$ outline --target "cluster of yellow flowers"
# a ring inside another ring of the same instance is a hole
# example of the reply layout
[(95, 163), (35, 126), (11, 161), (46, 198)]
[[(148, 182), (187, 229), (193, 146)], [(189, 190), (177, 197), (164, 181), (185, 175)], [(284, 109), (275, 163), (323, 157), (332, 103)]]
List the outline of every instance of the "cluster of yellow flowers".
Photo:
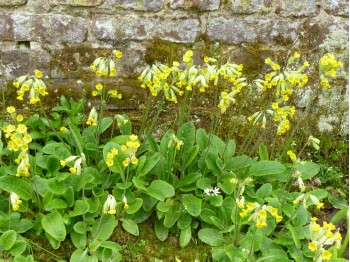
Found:
[[(142, 82), (141, 87), (144, 88), (148, 88), (153, 96), (157, 96), (159, 92), (163, 91), (165, 98), (169, 101), (176, 103), (178, 102), (178, 96), (182, 97), (185, 91), (192, 91), (194, 87), (198, 86), (199, 92), (205, 92), (211, 82), (214, 86), (218, 85), (219, 77), (220, 75), (230, 83), (233, 85), (231, 93), (227, 95), (231, 97), (240, 92), (242, 88), (247, 85), (245, 78), (240, 78), (243, 66), (231, 63), (227, 63), (218, 68), (216, 59), (207, 57), (204, 58), (205, 65), (202, 67), (193, 65), (193, 51), (189, 50), (184, 53), (183, 60), (185, 64), (185, 68), (181, 70), (179, 62), (174, 61), (171, 67), (161, 64), (154, 65), (150, 68), (144, 70), (138, 78)], [(219, 106), (224, 113), (227, 107), (231, 104), (232, 100), (228, 100), (226, 96), (224, 96)]]
[(183, 141), (178, 139), (175, 135), (176, 134), (173, 134), (168, 143), (168, 148), (170, 148), (175, 147), (177, 151), (178, 150), (179, 151), (180, 150), (182, 145), (183, 145)]
[(97, 126), (98, 116), (97, 112), (96, 111), (95, 107), (93, 107), (90, 112), (88, 118), (86, 122), (87, 125)]
[(122, 151), (128, 155), (128, 156), (123, 162), (123, 166), (125, 166), (125, 167), (129, 166), (130, 162), (133, 164), (137, 164), (138, 163), (138, 159), (135, 155), (137, 151), (140, 146), (140, 142), (138, 140), (138, 136), (133, 134), (129, 136), (130, 140), (126, 142), (126, 145), (122, 145), (121, 147)]
[(107, 154), (107, 158), (106, 163), (108, 167), (113, 166), (114, 162), (114, 158), (117, 154), (118, 156), (118, 149), (116, 148), (112, 148)]
[(295, 153), (291, 150), (288, 150), (287, 153), (288, 156), (289, 154), (290, 159), (294, 162), (297, 158)]
[(103, 208), (103, 213), (106, 214), (116, 214), (116, 210), (117, 204), (115, 197), (113, 195), (109, 194), (106, 201), (105, 202)]
[(271, 206), (263, 205), (261, 205), (256, 202), (252, 203), (253, 202), (248, 202), (246, 206), (246, 209), (241, 209), (243, 210), (239, 213), (241, 217), (242, 218), (246, 217), (249, 213), (254, 213), (248, 218), (248, 222), (252, 220), (256, 223), (256, 227), (259, 228), (263, 228), (267, 226), (266, 220), (267, 216), (267, 212), (271, 214), (275, 218), (277, 223), (282, 221), (283, 217), (279, 215), (278, 214), (278, 209)]
[(310, 199), (313, 205), (316, 205), (317, 209), (319, 209), (323, 208), (324, 204), (325, 203), (320, 202), (318, 198), (315, 196), (311, 194), (300, 194), (294, 201), (293, 199), (293, 204), (296, 205), (298, 205), (301, 201), (305, 209), (307, 209), (307, 207), (306, 203), (307, 199)]
[(10, 200), (12, 207), (13, 211), (18, 211), (21, 204), (22, 204), (22, 199), (21, 201), (19, 197), (16, 193), (12, 192), (10, 194)]
[(119, 64), (117, 60), (115, 60), (115, 58), (120, 59), (122, 58), (122, 52), (121, 52), (117, 50), (113, 50), (110, 58), (98, 57), (93, 63), (90, 67), (96, 74), (97, 76), (102, 77), (112, 77), (116, 74)]
[(65, 167), (66, 165), (71, 163), (74, 162), (74, 165), (72, 166), (70, 166), (69, 171), (73, 174), (75, 174), (80, 175), (82, 171), (82, 166), (81, 166), (84, 161), (85, 164), (85, 154), (83, 153), (82, 152), (80, 156), (71, 156), (63, 160), (60, 160), (60, 163), (62, 167)]
[(335, 78), (337, 73), (336, 70), (341, 67), (343, 67), (343, 63), (339, 61), (337, 61), (334, 55), (330, 53), (329, 53), (325, 55), (320, 59), (320, 65), (319, 69), (320, 77), (320, 82), (321, 86), (325, 89), (327, 89), (331, 88), (329, 81), (330, 78)]
[[(317, 223), (317, 218), (313, 217), (310, 222), (309, 227), (310, 238), (311, 242), (309, 242), (308, 247), (311, 251), (315, 251), (314, 261), (330, 260), (332, 257), (332, 253), (325, 249), (325, 246), (330, 246), (335, 245), (336, 249), (340, 249), (342, 237), (337, 228), (331, 223), (323, 222), (323, 226)], [(334, 231), (336, 232), (331, 232)]]
[(32, 141), (32, 137), (27, 133), (27, 126), (20, 123), (24, 118), (21, 114), (16, 115), (16, 109), (12, 106), (7, 107), (7, 111), (10, 115), (15, 124), (8, 124), (1, 128), (4, 133), (7, 140), (8, 138), (7, 144), (7, 148), (11, 151), (18, 152), (16, 151), (21, 151), (18, 156), (15, 162), (18, 166), (16, 176), (22, 176), (20, 175), (28, 176), (30, 175), (29, 170), (30, 165), (29, 160), (28, 148), (28, 144)]
[(38, 70), (34, 71), (35, 76), (30, 76), (26, 75), (18, 77), (14, 83), (13, 84), (16, 88), (20, 88), (17, 92), (17, 99), (19, 100), (23, 100), (24, 95), (26, 91), (29, 91), (29, 100), (30, 104), (35, 104), (40, 101), (40, 94), (41, 96), (45, 96), (49, 93), (46, 91), (46, 86), (44, 82), (41, 80), (42, 76), (42, 72)]

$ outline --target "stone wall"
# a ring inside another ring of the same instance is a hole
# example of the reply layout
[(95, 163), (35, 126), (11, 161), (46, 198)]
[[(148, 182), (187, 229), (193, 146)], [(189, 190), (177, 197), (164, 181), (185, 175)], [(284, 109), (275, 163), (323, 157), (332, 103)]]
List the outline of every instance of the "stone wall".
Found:
[[(9, 87), (13, 78), (26, 73), (32, 73), (35, 68), (41, 69), (48, 78), (49, 87), (62, 93), (68, 90), (78, 90), (81, 86), (90, 87), (96, 80), (88, 68), (95, 57), (106, 54), (112, 49), (120, 49), (124, 54), (123, 65), (118, 78), (109, 84), (119, 86), (125, 93), (129, 91), (130, 104), (119, 105), (119, 109), (137, 109), (138, 105), (136, 94), (145, 95), (132, 90), (138, 90), (137, 75), (149, 64), (157, 60), (164, 62), (171, 56), (179, 59), (185, 50), (190, 48), (194, 50), (196, 59), (200, 62), (205, 54), (221, 53), (223, 57), (245, 65), (248, 75), (255, 76), (264, 68), (264, 60), (268, 55), (281, 62), (294, 51), (298, 51), (310, 61), (317, 61), (322, 54), (328, 51), (334, 51), (342, 58), (346, 65), (343, 75), (337, 82), (337, 88), (318, 102), (319, 110), (317, 128), (323, 132), (348, 133), (348, 83), (347, 79), (348, 47), (347, 37), (349, 8), (347, 0), (0, 0), (0, 86)], [(300, 108), (305, 107), (307, 92), (296, 99)]]

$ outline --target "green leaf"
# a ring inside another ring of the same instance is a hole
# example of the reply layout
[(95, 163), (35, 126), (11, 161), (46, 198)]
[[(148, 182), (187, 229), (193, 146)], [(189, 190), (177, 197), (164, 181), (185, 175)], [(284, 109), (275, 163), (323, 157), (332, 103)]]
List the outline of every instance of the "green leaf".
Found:
[(147, 194), (155, 198), (160, 201), (164, 201), (167, 198), (173, 197), (175, 195), (175, 191), (173, 187), (173, 186), (166, 182), (161, 180), (153, 180), (151, 184), (147, 189)]
[(67, 189), (67, 185), (62, 181), (59, 181), (55, 178), (53, 178), (48, 180), (48, 187), (49, 191), (53, 193), (54, 194), (59, 195), (63, 195)]
[(247, 167), (251, 165), (253, 161), (250, 157), (243, 155), (244, 156), (240, 156), (234, 157), (228, 161), (225, 162), (225, 169), (233, 171), (237, 171)]
[(269, 159), (268, 152), (268, 151), (265, 145), (264, 144), (260, 144), (259, 149), (259, 155), (261, 160), (267, 160)]
[(207, 208), (203, 208), (201, 213), (200, 216), (201, 220), (202, 220), (207, 223), (209, 224), (213, 224), (210, 218), (213, 216), (217, 216), (217, 214), (212, 210)]
[(181, 139), (184, 143), (183, 146), (183, 150), (184, 152), (188, 152), (191, 148), (193, 148), (195, 140), (195, 127), (192, 121), (190, 121), (184, 124), (179, 128), (177, 136), (180, 141)]
[(205, 157), (205, 162), (207, 166), (208, 169), (214, 173), (214, 175), (219, 175), (221, 171), (216, 161), (218, 158), (217, 154), (213, 153), (214, 152), (209, 152), (207, 155), (206, 159)]
[(63, 209), (67, 207), (67, 205), (65, 201), (61, 199), (53, 198), (55, 199), (52, 199), (49, 203), (45, 205), (45, 211), (50, 211), (56, 209)]
[(303, 261), (304, 257), (302, 251), (294, 245), (289, 245), (288, 247), (288, 251), (290, 255), (294, 260), (295, 262), (299, 262)]
[(199, 146), (197, 145), (193, 146), (195, 147), (190, 148), (188, 152), (184, 153), (186, 154), (185, 157), (185, 163), (184, 168), (187, 168), (193, 161), (198, 154), (199, 148)]
[(21, 198), (25, 200), (28, 200), (32, 198), (33, 189), (32, 189), (31, 185), (22, 178), (20, 178), (13, 176), (1, 176), (0, 179), (0, 189), (4, 190), (10, 193), (14, 192)]
[(224, 158), (225, 162), (234, 156), (234, 155), (236, 151), (236, 144), (234, 140), (229, 140), (226, 146), (225, 152), (224, 154)]
[(100, 245), (102, 247), (110, 249), (114, 251), (118, 252), (122, 250), (122, 247), (118, 244), (114, 242), (110, 241), (102, 241)]
[(47, 169), (49, 172), (53, 174), (54, 173), (59, 172), (57, 171), (61, 168), (59, 160), (56, 156), (52, 156), (52, 155), (47, 158), (47, 164), (46, 162)]
[(189, 243), (190, 239), (191, 241), (192, 231), (191, 226), (190, 226), (186, 228), (181, 230), (180, 234), (180, 238), (179, 243), (182, 248), (186, 247)]
[(301, 172), (303, 180), (308, 179), (316, 175), (317, 175), (320, 170), (320, 166), (318, 164), (308, 161), (304, 161), (300, 163), (298, 163), (296, 169), (300, 172)]
[(70, 259), (70, 262), (88, 262), (88, 258), (89, 258), (88, 254), (88, 250), (82, 250), (78, 249), (74, 251)]
[(12, 247), (10, 251), (10, 252), (12, 256), (17, 256), (23, 253), (26, 249), (26, 242), (23, 240), (17, 240)]
[(261, 198), (263, 199), (270, 195), (270, 194), (272, 190), (272, 185), (268, 183), (265, 183), (267, 184), (263, 184), (256, 192), (256, 195)]
[(348, 208), (344, 208), (338, 211), (338, 212), (334, 214), (330, 222), (334, 224), (335, 224), (342, 220), (342, 219), (346, 219), (346, 218), (348, 214), (349, 209)]
[(126, 231), (135, 236), (138, 236), (139, 234), (139, 230), (138, 226), (133, 220), (129, 219), (120, 219), (122, 222), (122, 226)]
[(137, 212), (141, 207), (143, 203), (143, 199), (139, 198), (136, 198), (134, 202), (129, 204), (129, 207), (130, 208), (126, 209), (127, 214), (133, 214)]
[(286, 252), (280, 249), (268, 249), (266, 250), (262, 250), (262, 257), (257, 260), (257, 262), (263, 262), (261, 261), (272, 262), (277, 262), (282, 261), (280, 262), (289, 261), (288, 256)]
[(102, 240), (103, 241), (109, 239), (109, 238), (112, 234), (116, 226), (116, 221), (114, 215), (106, 214), (104, 214), (104, 215), (95, 221), (91, 229), (91, 231), (92, 237), (98, 240)]
[(248, 176), (264, 176), (268, 175), (275, 174), (283, 173), (286, 169), (284, 165), (276, 161), (263, 160), (255, 163), (250, 167), (249, 171)]
[(73, 227), (74, 231), (80, 234), (84, 234), (86, 233), (86, 229), (87, 229), (86, 225), (84, 225), (84, 222), (80, 221), (76, 223)]
[(205, 229), (200, 229), (198, 233), (198, 236), (201, 241), (209, 245), (214, 246), (219, 246), (223, 243), (224, 239), (223, 234), (219, 231), (215, 229), (211, 228), (203, 228)]
[(212, 187), (211, 184), (211, 180), (208, 178), (204, 177), (200, 179), (196, 182), (196, 185), (198, 188), (203, 190), (207, 188), (211, 188)]
[(108, 117), (106, 117), (102, 119), (101, 122), (99, 130), (99, 134), (101, 134), (106, 131), (113, 122), (113, 119)]
[(155, 233), (157, 238), (161, 241), (162, 241), (166, 240), (168, 236), (169, 228), (165, 227), (162, 220), (160, 220), (156, 219), (154, 226)]
[(295, 229), (289, 222), (286, 227), (289, 231), (291, 234), (293, 239), (296, 246), (296, 247), (300, 249), (301, 246), (299, 238)]
[(53, 249), (58, 249), (60, 247), (61, 241), (59, 241), (46, 232), (45, 231), (45, 236), (49, 242)]
[(292, 220), (295, 227), (303, 226), (304, 225), (308, 222), (309, 218), (309, 213), (303, 206), (299, 206), (298, 210), (297, 211)]
[(182, 204), (187, 212), (193, 216), (199, 216), (200, 212), (201, 214), (202, 200), (198, 198), (191, 194), (184, 194), (182, 197)]
[(1, 235), (0, 240), (0, 244), (4, 250), (10, 250), (15, 243), (16, 242), (17, 234), (14, 230), (8, 230)]
[(90, 207), (87, 201), (81, 200), (76, 200), (74, 208), (74, 210), (69, 213), (70, 218), (71, 217), (75, 217), (83, 214), (88, 212), (90, 208)]
[(177, 202), (170, 206), (168, 211), (165, 215), (164, 222), (164, 226), (168, 228), (170, 228), (176, 223), (179, 218), (181, 214), (181, 208), (179, 203)]
[(202, 175), (199, 173), (191, 173), (181, 178), (177, 184), (175, 185), (175, 189), (178, 189), (190, 185), (194, 183), (200, 179)]
[(71, 231), (70, 233), (70, 237), (74, 246), (79, 249), (85, 248), (87, 242), (86, 233), (82, 234), (80, 234), (74, 231)]
[(48, 214), (42, 219), (41, 223), (45, 231), (56, 240), (58, 241), (62, 241), (65, 239), (66, 233), (65, 225), (64, 225), (62, 216), (61, 215), (57, 210), (55, 210)]
[(73, 123), (69, 123), (69, 128), (70, 126), (71, 133), (73, 137), (80, 154), (83, 153), (83, 148), (84, 146), (82, 137), (79, 130)]
[(153, 155), (152, 156), (147, 158), (144, 165), (141, 170), (137, 169), (137, 176), (144, 176), (148, 174), (159, 161), (161, 157), (162, 156), (158, 153), (157, 153)]
[(185, 212), (183, 212), (180, 216), (177, 222), (177, 227), (180, 229), (184, 229), (190, 226), (192, 222), (192, 218), (190, 214)]
[(203, 151), (208, 147), (208, 136), (206, 132), (203, 128), (201, 128), (196, 131), (196, 141), (198, 145), (200, 150)]

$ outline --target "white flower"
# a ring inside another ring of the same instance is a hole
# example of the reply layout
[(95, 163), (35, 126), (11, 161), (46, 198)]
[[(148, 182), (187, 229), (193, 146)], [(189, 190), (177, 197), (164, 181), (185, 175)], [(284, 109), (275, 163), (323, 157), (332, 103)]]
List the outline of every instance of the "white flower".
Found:
[(215, 188), (211, 190), (212, 194), (212, 195), (216, 196), (220, 194), (220, 188), (215, 187)]
[(13, 210), (14, 211), (15, 211), (19, 210), (19, 206), (23, 203), (22, 202), (17, 194), (13, 192), (11, 192), (10, 195), (10, 200)]
[(204, 188), (204, 193), (209, 196), (211, 195), (210, 191), (211, 193), (211, 189), (207, 188), (205, 190)]

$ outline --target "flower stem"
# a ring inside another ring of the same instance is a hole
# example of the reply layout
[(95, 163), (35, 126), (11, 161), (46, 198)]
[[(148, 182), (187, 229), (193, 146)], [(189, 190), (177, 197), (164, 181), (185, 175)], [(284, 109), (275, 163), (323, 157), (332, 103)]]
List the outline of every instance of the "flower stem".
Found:
[(153, 96), (151, 95), (149, 95), (147, 101), (145, 112), (143, 116), (141, 127), (138, 135), (141, 139), (141, 137), (143, 134), (143, 133), (145, 126), (147, 117), (148, 119), (150, 108), (152, 101)]

